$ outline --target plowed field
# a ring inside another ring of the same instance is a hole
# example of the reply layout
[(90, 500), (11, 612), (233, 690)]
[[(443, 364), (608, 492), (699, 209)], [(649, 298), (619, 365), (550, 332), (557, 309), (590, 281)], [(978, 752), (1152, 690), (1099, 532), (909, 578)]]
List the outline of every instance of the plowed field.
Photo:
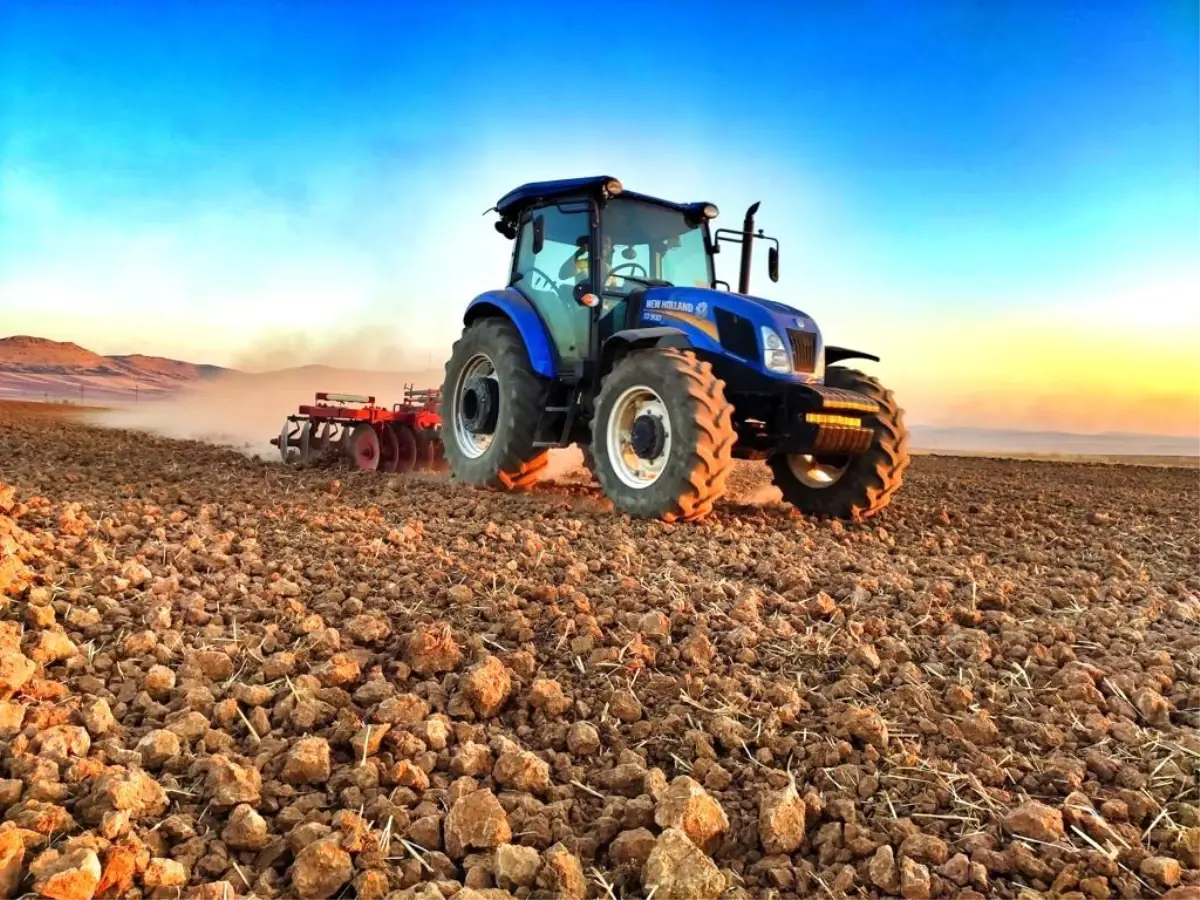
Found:
[(894, 504), (867, 526), (809, 521), (782, 504), (748, 502), (765, 495), (765, 468), (747, 465), (736, 477), (737, 495), (702, 525), (675, 526), (614, 516), (590, 485), (544, 484), (526, 496), (480, 493), (440, 477), (289, 469), (216, 447), (82, 425), (47, 408), (0, 405), (0, 897), (656, 897), (1200, 897), (1200, 737), (1200, 487), (1194, 470), (919, 456)]

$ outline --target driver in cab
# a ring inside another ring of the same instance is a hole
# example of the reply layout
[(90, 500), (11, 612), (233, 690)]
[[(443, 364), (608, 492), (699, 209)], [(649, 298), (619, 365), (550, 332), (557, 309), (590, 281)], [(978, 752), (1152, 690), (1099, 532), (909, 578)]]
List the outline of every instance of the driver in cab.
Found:
[[(560, 268), (559, 277), (565, 281), (574, 281), (577, 285), (588, 277), (589, 238), (585, 236), (578, 239), (578, 247), (574, 254), (567, 259)], [(619, 276), (611, 275), (613, 256), (613, 243), (609, 235), (604, 235), (602, 244), (605, 268), (611, 272), (606, 280), (606, 288), (620, 288), (624, 286), (625, 280)], [(636, 254), (630, 247), (622, 254), (627, 258), (631, 258)]]

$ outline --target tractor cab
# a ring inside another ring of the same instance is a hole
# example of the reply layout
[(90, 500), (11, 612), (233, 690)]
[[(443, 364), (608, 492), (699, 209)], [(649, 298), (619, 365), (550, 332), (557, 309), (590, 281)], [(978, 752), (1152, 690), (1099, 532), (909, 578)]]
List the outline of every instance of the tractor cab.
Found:
[(616, 179), (602, 177), (525, 185), (509, 193), (496, 207), (501, 216), (496, 229), (514, 240), (509, 285), (533, 305), (551, 334), (563, 365), (573, 369), (595, 356), (606, 340), (637, 322), (645, 291), (658, 287), (716, 288), (712, 256), (714, 245), (707, 223), (718, 214), (715, 206), (708, 203), (678, 204), (624, 190)]

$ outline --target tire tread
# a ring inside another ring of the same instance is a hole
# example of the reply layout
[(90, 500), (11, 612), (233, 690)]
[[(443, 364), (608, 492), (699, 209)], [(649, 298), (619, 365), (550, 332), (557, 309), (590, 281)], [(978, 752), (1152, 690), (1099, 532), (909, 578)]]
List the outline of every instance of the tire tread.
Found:
[[(716, 377), (710, 363), (697, 357), (693, 352), (671, 348), (658, 348), (631, 353), (614, 372), (627, 365), (641, 365), (645, 360), (658, 359), (669, 374), (684, 379), (683, 395), (691, 406), (684, 419), (695, 428), (695, 442), (690, 451), (689, 463), (682, 477), (676, 495), (655, 515), (668, 523), (698, 521), (710, 515), (715, 502), (724, 494), (727, 479), (734, 465), (732, 450), (737, 437), (733, 425), (733, 406), (724, 398), (724, 383)], [(625, 487), (605, 472), (605, 466), (597, 465), (594, 472), (607, 496), (620, 491)], [(598, 408), (604, 407), (614, 391), (616, 382), (608, 381), (602, 388), (597, 404)]]
[[(504, 370), (509, 376), (502, 403), (511, 422), (512, 438), (503, 457), (490, 473), (471, 481), (478, 486), (495, 490), (526, 491), (536, 482), (548, 462), (548, 451), (535, 450), (533, 444), (541, 412), (544, 383), (532, 369), (520, 334), (511, 322), (495, 316), (478, 320), (467, 327), (453, 346), (450, 357), (446, 364), (443, 397), (449, 399), (460, 346), (467, 338), (477, 339), (486, 347), (497, 371)], [(445, 428), (453, 429), (453, 423), (448, 422), (443, 431), (443, 447), (447, 445)]]

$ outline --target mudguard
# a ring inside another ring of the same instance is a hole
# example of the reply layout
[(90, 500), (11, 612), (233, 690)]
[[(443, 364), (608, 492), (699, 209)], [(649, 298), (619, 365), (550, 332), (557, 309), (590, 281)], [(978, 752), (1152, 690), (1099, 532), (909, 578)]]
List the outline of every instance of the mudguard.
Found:
[(557, 373), (556, 355), (548, 331), (533, 306), (522, 294), (511, 288), (484, 292), (471, 301), (464, 315), (463, 322), (468, 325), (478, 319), (490, 316), (503, 316), (511, 320), (517, 328), (523, 340), (531, 365), (535, 372), (547, 378), (555, 378)]
[(825, 348), (825, 361), (826, 365), (831, 365), (844, 360), (851, 359), (866, 359), (879, 362), (880, 358), (872, 354), (847, 348), (828, 345)]
[(682, 329), (665, 326), (656, 326), (621, 330), (615, 333), (605, 340), (601, 353), (601, 374), (607, 373), (611, 368), (613, 361), (622, 349), (640, 347), (666, 347), (687, 348), (693, 346), (691, 339)]

